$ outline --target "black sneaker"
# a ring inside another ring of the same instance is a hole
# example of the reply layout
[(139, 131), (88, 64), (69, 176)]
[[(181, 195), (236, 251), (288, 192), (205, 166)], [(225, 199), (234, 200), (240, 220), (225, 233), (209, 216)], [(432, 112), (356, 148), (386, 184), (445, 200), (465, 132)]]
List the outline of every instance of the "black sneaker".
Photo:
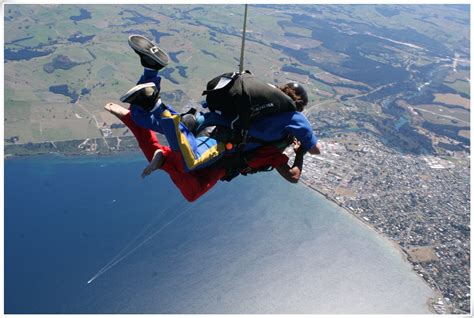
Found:
[(156, 43), (140, 35), (132, 35), (128, 37), (128, 42), (131, 48), (139, 55), (142, 66), (153, 69), (159, 70), (165, 67), (169, 62), (169, 57), (166, 52), (159, 48)]
[(120, 101), (126, 103), (135, 104), (139, 106), (146, 111), (149, 111), (154, 108), (157, 102), (160, 97), (159, 95), (159, 91), (154, 83), (146, 83), (144, 84), (137, 85), (130, 89), (127, 93), (120, 97)]

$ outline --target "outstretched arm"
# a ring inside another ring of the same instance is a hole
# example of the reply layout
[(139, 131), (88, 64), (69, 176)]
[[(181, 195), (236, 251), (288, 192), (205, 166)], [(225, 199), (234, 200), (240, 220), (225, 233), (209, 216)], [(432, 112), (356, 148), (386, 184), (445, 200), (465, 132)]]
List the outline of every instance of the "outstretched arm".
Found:
[(296, 154), (293, 164), (291, 167), (287, 164), (282, 165), (276, 168), (279, 174), (288, 181), (292, 183), (296, 183), (299, 181), (302, 171), (303, 163), (303, 159), (305, 152), (302, 148), (300, 143), (295, 140), (294, 147)]

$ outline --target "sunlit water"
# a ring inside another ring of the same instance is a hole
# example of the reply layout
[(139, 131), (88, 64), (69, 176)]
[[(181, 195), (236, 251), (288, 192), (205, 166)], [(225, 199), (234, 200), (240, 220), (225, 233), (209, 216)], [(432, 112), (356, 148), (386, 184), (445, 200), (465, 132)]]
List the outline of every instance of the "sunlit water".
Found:
[(142, 180), (139, 175), (146, 162), (137, 155), (95, 158), (91, 157), (65, 158), (53, 156), (6, 160), (5, 168), (5, 313), (429, 313), (427, 302), (435, 294), (412, 270), (399, 251), (387, 241), (322, 196), (300, 185), (290, 184), (273, 172), (238, 178), (230, 183), (221, 183), (194, 204), (186, 203), (162, 171)]

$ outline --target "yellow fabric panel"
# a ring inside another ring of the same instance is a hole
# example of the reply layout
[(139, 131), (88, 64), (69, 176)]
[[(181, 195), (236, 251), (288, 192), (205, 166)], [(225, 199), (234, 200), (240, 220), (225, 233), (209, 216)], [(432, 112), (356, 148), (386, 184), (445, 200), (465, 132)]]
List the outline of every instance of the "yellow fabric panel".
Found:
[(162, 112), (161, 116), (165, 118), (171, 118), (173, 121), (177, 138), (178, 144), (186, 165), (188, 169), (192, 170), (196, 167), (201, 165), (218, 156), (225, 151), (225, 145), (223, 142), (219, 142), (214, 146), (210, 148), (205, 152), (201, 156), (199, 159), (196, 158), (188, 141), (185, 135), (179, 130), (180, 116), (178, 115), (173, 115), (168, 109)]

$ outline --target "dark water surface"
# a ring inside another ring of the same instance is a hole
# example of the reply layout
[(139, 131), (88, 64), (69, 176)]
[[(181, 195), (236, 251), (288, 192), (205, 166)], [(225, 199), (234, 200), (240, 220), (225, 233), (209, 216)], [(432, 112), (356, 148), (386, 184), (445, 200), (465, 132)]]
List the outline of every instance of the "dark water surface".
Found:
[(300, 185), (291, 185), (272, 172), (238, 179), (230, 183), (221, 183), (193, 205), (185, 202), (164, 173), (159, 172), (142, 181), (139, 175), (146, 162), (137, 155), (96, 158), (35, 157), (5, 161), (5, 313), (371, 313), (429, 313), (426, 303), (433, 293), (392, 245), (323, 197)]

